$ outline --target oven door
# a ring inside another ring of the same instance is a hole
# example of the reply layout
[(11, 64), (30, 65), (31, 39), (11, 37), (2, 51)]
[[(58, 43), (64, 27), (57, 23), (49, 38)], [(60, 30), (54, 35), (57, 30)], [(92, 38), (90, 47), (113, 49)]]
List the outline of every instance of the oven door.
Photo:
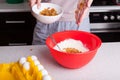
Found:
[(103, 11), (101, 12), (90, 12), (90, 18), (91, 28), (91, 32), (99, 36), (103, 42), (116, 42), (120, 41), (120, 11), (104, 11), (106, 12)]
[[(120, 23), (113, 23), (115, 24), (111, 23), (91, 23), (91, 32), (95, 34), (100, 37), (103, 42), (119, 42), (120, 40)], [(115, 25), (116, 25), (116, 26), (115, 27)]]

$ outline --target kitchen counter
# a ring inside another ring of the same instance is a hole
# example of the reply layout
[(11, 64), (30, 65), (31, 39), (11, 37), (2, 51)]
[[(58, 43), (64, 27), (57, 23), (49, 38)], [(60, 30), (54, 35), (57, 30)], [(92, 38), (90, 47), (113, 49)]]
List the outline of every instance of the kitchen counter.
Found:
[(120, 71), (120, 42), (114, 42), (112, 43), (102, 43), (102, 44), (96, 55), (91, 62), (86, 65), (83, 67), (79, 69), (68, 69), (63, 67), (55, 62), (55, 61), (51, 56), (48, 49), (45, 45), (39, 45), (21, 46), (1, 46), (0, 49), (0, 63), (4, 63), (17, 61), (20, 57), (24, 56), (35, 55), (39, 58), (40, 61), (48, 71), (53, 78), (55, 80), (120, 80), (120, 75), (119, 77)]
[(26, 12), (30, 11), (30, 8), (28, 2), (26, 1), (22, 3), (13, 4), (9, 4), (4, 1), (5, 2), (0, 2), (0, 12)]

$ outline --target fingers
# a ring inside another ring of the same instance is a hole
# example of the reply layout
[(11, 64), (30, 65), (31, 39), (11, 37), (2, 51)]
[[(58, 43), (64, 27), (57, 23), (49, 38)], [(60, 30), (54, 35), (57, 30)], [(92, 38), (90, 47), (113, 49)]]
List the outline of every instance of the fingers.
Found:
[(37, 8), (41, 8), (40, 7), (41, 0), (37, 0)]
[(81, 15), (80, 13), (79, 16), (77, 20), (77, 24), (79, 25), (83, 20), (88, 12), (89, 8), (86, 8)]
[(41, 0), (29, 0), (29, 4), (31, 7), (36, 4), (37, 4), (38, 9), (40, 6)]
[(87, 6), (90, 7), (93, 1), (94, 0), (88, 0)]
[(85, 0), (80, 0), (78, 4), (77, 5), (77, 11), (76, 9), (75, 14), (76, 24), (80, 25), (79, 24), (81, 20), (82, 16), (82, 15), (84, 11), (84, 10), (86, 7)]
[(31, 8), (36, 2), (36, 0), (29, 0), (29, 4)]
[(83, 0), (79, 1), (79, 2), (77, 6), (77, 9), (81, 10), (83, 7), (85, 2), (86, 1)]
[(81, 3), (79, 4), (78, 5), (76, 12), (75, 10), (75, 14), (76, 24), (78, 24), (79, 26), (79, 24), (82, 20), (83, 19), (83, 15), (84, 11), (86, 8), (85, 4)]
[(75, 16), (76, 22), (77, 24), (78, 18), (79, 11), (78, 8), (75, 12)]
[(81, 14), (80, 16), (81, 12), (78, 10), (77, 9), (75, 14), (76, 24), (80, 25), (79, 24), (80, 18)]

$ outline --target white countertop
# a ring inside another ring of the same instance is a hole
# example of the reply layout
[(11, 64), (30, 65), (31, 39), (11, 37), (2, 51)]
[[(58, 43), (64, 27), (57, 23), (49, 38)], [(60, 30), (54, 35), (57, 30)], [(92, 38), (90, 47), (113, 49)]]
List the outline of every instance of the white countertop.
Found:
[(115, 42), (111, 43), (102, 43), (102, 44), (96, 55), (91, 62), (86, 65), (83, 67), (79, 69), (68, 69), (63, 67), (56, 63), (54, 59), (51, 56), (48, 49), (45, 45), (23, 46), (1, 46), (0, 49), (0, 63), (6, 62), (10, 62), (17, 61), (20, 57), (25, 56), (32, 55), (36, 55), (39, 59), (40, 61), (43, 65), (48, 71), (53, 78), (55, 80), (120, 80), (120, 42)]

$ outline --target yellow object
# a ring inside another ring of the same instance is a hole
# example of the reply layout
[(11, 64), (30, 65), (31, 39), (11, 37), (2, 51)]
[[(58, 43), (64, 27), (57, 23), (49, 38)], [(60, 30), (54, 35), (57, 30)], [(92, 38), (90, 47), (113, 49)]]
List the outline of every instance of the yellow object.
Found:
[(19, 60), (18, 62), (10, 63), (6, 63), (0, 64), (0, 80), (42, 80), (42, 72), (37, 69), (39, 68), (35, 65), (33, 60), (29, 57), (27, 58), (27, 62), (31, 63), (30, 64), (30, 68), (31, 69), (27, 70), (22, 66), (23, 65), (19, 63)]
[(13, 64), (12, 63), (10, 64), (0, 64), (0, 80), (16, 80), (12, 74), (11, 75), (10, 69)]

